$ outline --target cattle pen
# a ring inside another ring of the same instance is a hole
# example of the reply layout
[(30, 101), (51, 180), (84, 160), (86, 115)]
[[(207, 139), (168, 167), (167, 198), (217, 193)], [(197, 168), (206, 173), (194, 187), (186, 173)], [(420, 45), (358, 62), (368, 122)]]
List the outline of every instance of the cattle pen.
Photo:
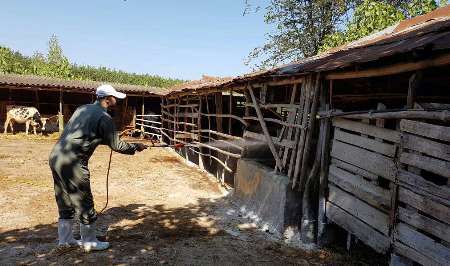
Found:
[[(250, 219), (266, 232), (295, 246), (312, 249), (325, 246), (339, 238), (345, 239), (347, 249), (352, 250), (360, 241), (380, 254), (389, 255), (391, 265), (449, 265), (450, 258), (450, 5), (425, 15), (402, 21), (382, 31), (318, 55), (272, 69), (255, 72), (236, 77), (220, 77), (205, 76), (200, 80), (186, 82), (167, 89), (117, 84), (112, 85), (129, 96), (116, 107), (114, 119), (121, 130), (136, 130), (168, 145), (185, 144), (183, 148), (173, 151), (151, 152), (137, 161), (117, 157), (129, 167), (116, 174), (116, 192), (128, 200), (126, 208), (114, 207), (106, 218), (115, 222), (117, 237), (132, 239), (111, 252), (113, 257), (123, 259), (121, 249), (126, 249), (128, 243), (135, 243), (144, 257), (155, 237), (170, 239), (164, 248), (177, 247), (172, 255), (184, 250), (182, 259), (190, 256), (185, 247), (201, 243), (198, 258), (214, 243), (208, 236), (230, 237), (225, 248), (219, 245), (212, 253), (226, 252), (230, 246), (237, 250), (239, 260), (233, 260), (237, 265), (249, 262), (239, 256), (244, 241), (237, 241), (239, 233), (228, 231), (225, 235), (217, 225), (211, 234), (209, 224), (214, 220), (208, 212), (213, 206), (220, 206), (221, 214), (232, 209), (227, 202), (214, 205), (209, 194), (218, 202), (223, 195), (201, 173), (208, 172), (226, 189), (242, 217)], [(29, 105), (37, 107), (45, 117), (58, 115), (60, 124), (68, 120), (76, 107), (93, 101), (98, 82), (70, 81), (23, 75), (0, 74), (0, 117), (4, 117), (7, 105)], [(256, 238), (248, 250), (256, 249), (252, 263), (259, 263), (259, 256), (265, 252)], [(146, 175), (155, 179), (146, 179), (139, 173), (133, 175), (133, 183), (121, 176), (131, 176), (137, 164), (145, 166)], [(188, 238), (197, 235), (202, 240), (194, 243), (170, 241), (180, 236)], [(180, 157), (203, 171), (187, 173), (187, 166), (180, 163)], [(155, 205), (155, 199), (162, 204), (149, 207), (129, 202), (136, 199)], [(115, 220), (121, 213), (132, 214), (133, 220)], [(164, 187), (164, 197), (159, 198), (156, 185), (159, 181)], [(275, 264), (277, 255), (273, 252), (264, 258)], [(134, 235), (120, 234), (120, 223)], [(13, 143), (5, 142), (3, 146), (15, 149)], [(97, 169), (105, 166), (104, 161), (96, 163)], [(166, 201), (173, 205), (171, 209), (164, 209)], [(5, 234), (12, 239), (21, 233)], [(194, 205), (197, 200), (204, 206)], [(292, 259), (279, 262), (292, 263)], [(133, 194), (132, 187), (140, 192)], [(229, 263), (226, 258), (220, 262)]]
[[(68, 80), (30, 75), (0, 74), (0, 119), (4, 119), (9, 106), (31, 106), (36, 107), (43, 116), (48, 118), (52, 118), (50, 122), (54, 125), (49, 127), (49, 131), (59, 131), (58, 124), (62, 128), (65, 122), (67, 122), (76, 108), (84, 104), (95, 102), (95, 90), (102, 82), (72, 80)], [(161, 95), (165, 93), (165, 89), (161, 88), (122, 84), (112, 84), (120, 91), (125, 92), (128, 96), (124, 101), (120, 101), (118, 105), (112, 112), (113, 118), (118, 128), (122, 130), (135, 127), (136, 121), (134, 120), (136, 115), (145, 115), (149, 113), (160, 114), (160, 108), (159, 104)], [(0, 126), (3, 127), (3, 120)]]
[(325, 244), (330, 238), (333, 224), (346, 230), (348, 249), (357, 238), (378, 252), (391, 255), (391, 263), (395, 265), (409, 264), (413, 261), (425, 265), (448, 265), (450, 258), (450, 89), (450, 7), (446, 6), (426, 15), (403, 21), (381, 32), (313, 57), (277, 68), (253, 73), (235, 78), (221, 78), (207, 77), (174, 87), (162, 100), (162, 139), (169, 143), (193, 143), (178, 153), (211, 173), (226, 186), (234, 188), (233, 198), (240, 203), (241, 210), (275, 232), (306, 244)]

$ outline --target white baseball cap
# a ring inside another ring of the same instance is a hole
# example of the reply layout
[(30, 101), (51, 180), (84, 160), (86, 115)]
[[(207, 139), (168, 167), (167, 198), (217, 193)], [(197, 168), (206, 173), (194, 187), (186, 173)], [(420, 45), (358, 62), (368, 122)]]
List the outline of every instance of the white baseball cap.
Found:
[(100, 86), (96, 89), (96, 93), (97, 97), (100, 97), (113, 96), (119, 99), (124, 99), (126, 96), (126, 94), (116, 91), (111, 85), (105, 84)]

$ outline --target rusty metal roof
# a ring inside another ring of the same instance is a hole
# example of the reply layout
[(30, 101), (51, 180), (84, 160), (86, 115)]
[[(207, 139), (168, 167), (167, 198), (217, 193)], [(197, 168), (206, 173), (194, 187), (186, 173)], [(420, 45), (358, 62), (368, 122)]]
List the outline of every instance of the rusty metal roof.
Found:
[(360, 63), (365, 63), (378, 60), (387, 57), (412, 51), (418, 49), (426, 47), (432, 51), (450, 49), (450, 4), (427, 14), (406, 20), (400, 22), (379, 32), (370, 35), (345, 45), (334, 48), (318, 55), (272, 69), (264, 71), (258, 71), (222, 81), (213, 83), (200, 83), (196, 86), (178, 85), (176, 90), (169, 89), (170, 93), (185, 90), (195, 90), (213, 88), (221, 86), (229, 86), (257, 79), (272, 77), (285, 76), (315, 72), (332, 71), (344, 68)]
[(168, 90), (164, 88), (134, 85), (114, 83), (78, 80), (67, 80), (40, 76), (11, 74), (0, 74), (0, 85), (5, 85), (26, 87), (49, 88), (55, 88), (67, 91), (73, 90), (76, 91), (83, 91), (94, 92), (96, 88), (102, 84), (106, 83), (110, 84), (119, 91), (121, 91), (130, 94), (165, 95)]
[(203, 74), (202, 79), (198, 80), (189, 81), (181, 84), (178, 84), (169, 88), (170, 93), (183, 91), (188, 90), (195, 90), (205, 88), (210, 88), (217, 87), (232, 81), (234, 79), (231, 77), (216, 77), (204, 75)]

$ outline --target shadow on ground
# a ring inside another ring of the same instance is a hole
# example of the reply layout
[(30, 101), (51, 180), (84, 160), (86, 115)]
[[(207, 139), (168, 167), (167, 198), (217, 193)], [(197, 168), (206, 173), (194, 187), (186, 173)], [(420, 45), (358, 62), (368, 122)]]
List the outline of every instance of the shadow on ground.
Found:
[(341, 257), (322, 252), (304, 252), (283, 246), (275, 242), (269, 242), (253, 237), (251, 232), (241, 232), (250, 236), (244, 238), (230, 234), (219, 228), (217, 223), (219, 218), (210, 216), (218, 201), (207, 199), (201, 199), (197, 205), (189, 205), (179, 208), (166, 208), (162, 205), (148, 206), (140, 204), (132, 204), (108, 209), (99, 218), (99, 227), (107, 228), (106, 239), (111, 242), (112, 246), (108, 251), (87, 253), (77, 249), (55, 257), (48, 254), (56, 245), (56, 223), (39, 225), (29, 228), (0, 232), (0, 265), (17, 264), (93, 264), (117, 264), (121, 263), (134, 264), (198, 264), (243, 265), (270, 264), (339, 264), (339, 260), (343, 262)]

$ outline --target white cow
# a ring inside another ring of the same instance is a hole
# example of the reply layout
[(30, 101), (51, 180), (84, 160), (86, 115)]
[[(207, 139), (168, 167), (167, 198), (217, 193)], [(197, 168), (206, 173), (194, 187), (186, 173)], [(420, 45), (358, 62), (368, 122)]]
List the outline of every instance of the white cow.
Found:
[(29, 126), (32, 125), (34, 134), (36, 135), (36, 126), (40, 126), (42, 131), (46, 130), (45, 129), (46, 119), (42, 118), (38, 110), (34, 107), (18, 106), (11, 107), (7, 112), (7, 116), (4, 125), (4, 132), (6, 135), (8, 124), (13, 134), (14, 133), (13, 122), (20, 124), (25, 123), (26, 127), (26, 134), (28, 134)]

